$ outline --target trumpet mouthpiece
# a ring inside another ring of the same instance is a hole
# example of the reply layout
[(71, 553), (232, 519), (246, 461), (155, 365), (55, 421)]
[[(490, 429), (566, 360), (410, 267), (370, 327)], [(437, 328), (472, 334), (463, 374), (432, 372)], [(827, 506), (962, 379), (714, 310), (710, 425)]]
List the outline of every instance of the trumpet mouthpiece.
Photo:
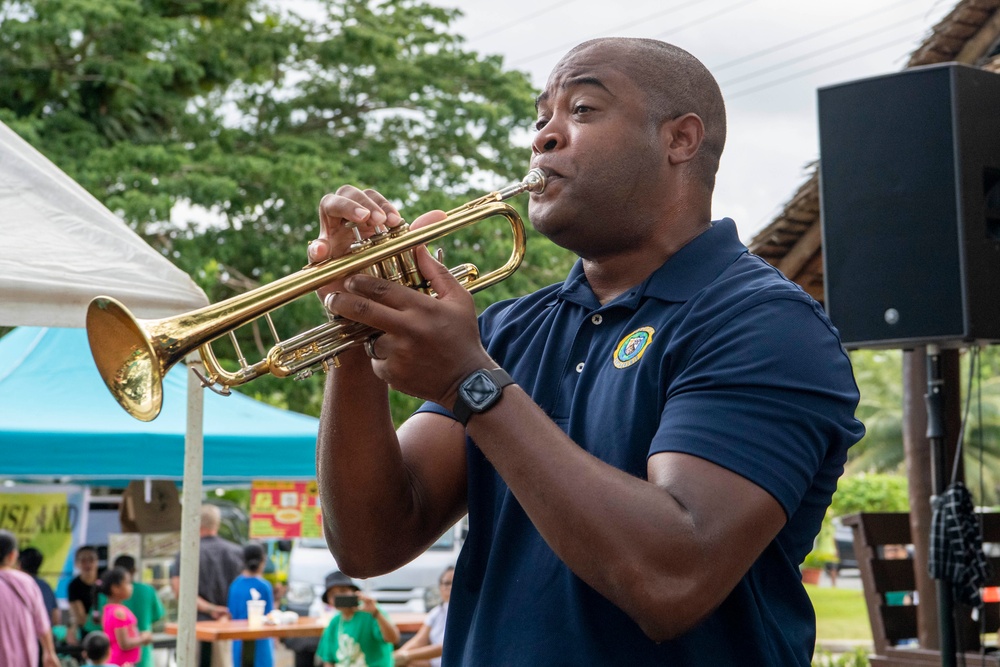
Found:
[(545, 187), (546, 181), (544, 172), (539, 168), (533, 168), (528, 173), (523, 180), (522, 183), (527, 191), (538, 194), (542, 193)]
[(540, 168), (532, 168), (520, 182), (508, 186), (498, 191), (489, 197), (495, 196), (501, 201), (517, 196), (525, 192), (530, 192), (538, 194), (544, 190), (545, 184), (545, 174)]

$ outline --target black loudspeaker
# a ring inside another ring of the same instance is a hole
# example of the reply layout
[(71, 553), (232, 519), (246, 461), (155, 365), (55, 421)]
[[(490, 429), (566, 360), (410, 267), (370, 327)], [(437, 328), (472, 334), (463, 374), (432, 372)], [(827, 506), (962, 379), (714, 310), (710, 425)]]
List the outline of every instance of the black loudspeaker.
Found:
[(820, 194), (822, 217), (826, 309), (848, 348), (905, 348), (932, 343), (953, 348), (972, 341), (1000, 342), (1000, 75), (951, 62), (819, 89), (818, 98), (820, 145)]

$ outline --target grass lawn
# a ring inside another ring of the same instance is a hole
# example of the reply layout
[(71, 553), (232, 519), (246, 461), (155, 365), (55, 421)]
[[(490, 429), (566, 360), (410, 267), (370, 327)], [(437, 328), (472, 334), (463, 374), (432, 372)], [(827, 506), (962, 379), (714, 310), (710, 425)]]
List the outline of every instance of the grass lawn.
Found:
[(816, 611), (817, 621), (817, 640), (871, 640), (872, 636), (862, 590), (853, 590), (805, 585), (806, 590), (810, 597)]

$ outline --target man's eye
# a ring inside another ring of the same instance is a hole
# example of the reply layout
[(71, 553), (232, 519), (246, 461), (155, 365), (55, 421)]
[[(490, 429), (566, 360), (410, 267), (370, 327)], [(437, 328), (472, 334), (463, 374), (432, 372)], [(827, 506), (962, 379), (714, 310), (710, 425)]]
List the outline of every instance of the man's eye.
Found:
[(547, 119), (541, 118), (536, 121), (535, 126), (535, 130), (538, 131), (542, 130), (548, 122)]
[(585, 113), (592, 109), (588, 106), (579, 104), (574, 107), (573, 112), (574, 114), (578, 114)]

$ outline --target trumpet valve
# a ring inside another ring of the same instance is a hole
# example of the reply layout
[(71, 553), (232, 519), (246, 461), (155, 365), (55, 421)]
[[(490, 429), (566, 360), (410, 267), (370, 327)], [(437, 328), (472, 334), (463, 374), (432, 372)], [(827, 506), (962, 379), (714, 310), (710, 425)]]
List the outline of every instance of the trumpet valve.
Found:
[(355, 237), (355, 244), (359, 244), (364, 242), (357, 224), (353, 222), (348, 221), (343, 223), (344, 227), (351, 229)]

